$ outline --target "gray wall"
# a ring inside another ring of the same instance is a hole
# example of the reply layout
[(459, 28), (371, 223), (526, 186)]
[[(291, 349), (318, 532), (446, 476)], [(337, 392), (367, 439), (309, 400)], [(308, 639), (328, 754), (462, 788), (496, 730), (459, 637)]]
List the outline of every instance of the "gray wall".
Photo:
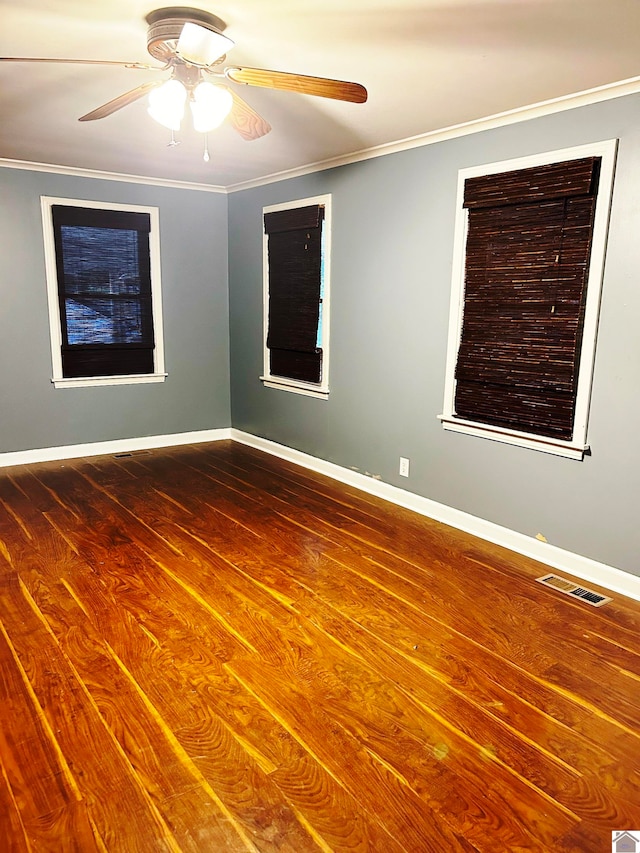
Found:
[[(640, 96), (631, 96), (233, 194), (229, 198), (229, 244), (232, 425), (343, 466), (380, 476), (385, 481), (530, 536), (541, 533), (554, 545), (640, 575), (638, 520), (640, 492), (640, 445), (637, 434), (640, 417), (640, 255)], [(620, 139), (588, 437), (593, 455), (579, 462), (443, 430), (436, 416), (442, 411), (457, 173), (460, 168), (616, 137)], [(332, 193), (333, 237), (331, 312), (331, 390), (328, 402), (263, 387), (258, 378), (262, 368), (262, 280), (261, 207), (327, 192)], [(399, 455), (411, 458), (410, 479), (398, 476)]]
[[(0, 172), (0, 197), (2, 201), (0, 232), (0, 453), (108, 440), (211, 429), (230, 426), (227, 249), (227, 199), (225, 195), (2, 168)], [(40, 202), (40, 195), (155, 206), (159, 207), (166, 378), (161, 384), (55, 389), (51, 383), (52, 372)]]

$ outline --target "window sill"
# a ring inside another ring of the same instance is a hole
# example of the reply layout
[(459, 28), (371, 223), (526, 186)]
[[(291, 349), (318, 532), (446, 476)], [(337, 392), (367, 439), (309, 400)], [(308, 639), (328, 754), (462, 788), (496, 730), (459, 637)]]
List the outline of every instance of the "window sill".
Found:
[(543, 452), (576, 460), (582, 460), (585, 454), (589, 450), (589, 446), (575, 441), (567, 441), (520, 432), (513, 431), (492, 425), (485, 425), (456, 418), (451, 415), (438, 415), (444, 429), (451, 431), (488, 439)]
[(51, 379), (52, 384), (57, 388), (77, 388), (96, 387), (110, 385), (124, 385), (157, 383), (164, 382), (168, 374), (166, 373), (158, 373), (154, 374), (147, 374), (125, 375), (97, 377), (85, 377), (69, 378), (55, 377)]
[(267, 376), (261, 376), (260, 379), (265, 387), (277, 389), (325, 400), (329, 398), (329, 389), (307, 383)]

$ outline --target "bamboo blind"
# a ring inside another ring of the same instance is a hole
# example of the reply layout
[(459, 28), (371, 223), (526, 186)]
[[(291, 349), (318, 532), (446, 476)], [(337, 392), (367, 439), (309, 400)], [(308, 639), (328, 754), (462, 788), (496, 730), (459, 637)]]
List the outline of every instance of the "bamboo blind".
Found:
[(465, 183), (464, 205), (469, 211), (462, 332), (456, 371), (455, 413), (458, 417), (550, 437), (568, 439), (572, 437), (589, 262), (595, 210), (599, 157), (577, 160), (471, 179)]
[(321, 379), (322, 350), (316, 346), (320, 307), (321, 277), (322, 228), (324, 209), (317, 204), (306, 207), (268, 213), (264, 217), (265, 231), (268, 236), (269, 291), (267, 346), (270, 352), (270, 370), (273, 375), (317, 383)]

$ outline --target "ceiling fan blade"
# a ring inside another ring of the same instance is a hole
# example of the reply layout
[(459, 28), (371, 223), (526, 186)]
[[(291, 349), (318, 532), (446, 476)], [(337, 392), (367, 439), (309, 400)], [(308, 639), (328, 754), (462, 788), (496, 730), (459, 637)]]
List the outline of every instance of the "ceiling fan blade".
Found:
[(145, 83), (132, 90), (121, 95), (79, 118), (79, 121), (90, 121), (104, 118), (141, 98), (153, 89), (161, 85), (163, 81), (154, 81)]
[(89, 65), (116, 66), (144, 70), (165, 70), (165, 67), (155, 66), (151, 66), (143, 63), (105, 60), (70, 59), (62, 58), (43, 58), (21, 57), (0, 57), (0, 62), (42, 63), (75, 64)]
[(367, 99), (367, 90), (360, 84), (336, 80), (261, 69), (234, 67), (230, 67), (224, 70), (227, 78), (237, 83), (274, 89), (290, 91), (357, 103), (364, 103)]
[(234, 128), (245, 140), (250, 141), (260, 138), (270, 132), (271, 128), (270, 124), (256, 112), (241, 98), (234, 92), (230, 90), (233, 98), (233, 105), (229, 117), (229, 121)]

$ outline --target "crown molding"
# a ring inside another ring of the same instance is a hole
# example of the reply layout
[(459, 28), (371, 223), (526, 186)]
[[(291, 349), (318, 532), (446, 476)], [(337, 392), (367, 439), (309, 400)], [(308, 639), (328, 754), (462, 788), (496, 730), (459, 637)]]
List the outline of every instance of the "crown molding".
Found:
[(36, 162), (4, 158), (0, 158), (0, 168), (8, 168), (95, 179), (162, 187), (226, 194), (228, 190), (224, 187), (185, 181), (171, 180), (157, 177), (139, 176), (121, 173), (109, 172)]

